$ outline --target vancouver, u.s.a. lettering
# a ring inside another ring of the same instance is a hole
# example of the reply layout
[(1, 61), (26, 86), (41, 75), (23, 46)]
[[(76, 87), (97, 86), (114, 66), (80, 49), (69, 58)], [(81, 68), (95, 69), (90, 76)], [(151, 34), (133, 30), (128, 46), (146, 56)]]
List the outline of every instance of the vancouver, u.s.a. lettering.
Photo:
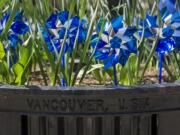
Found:
[(50, 111), (67, 112), (79, 112), (86, 111), (95, 112), (93, 111), (104, 112), (108, 110), (108, 109), (109, 108), (105, 107), (105, 104), (103, 99), (57, 99), (59, 98), (51, 99), (45, 99), (31, 98), (27, 98), (26, 101), (29, 109), (36, 111)]

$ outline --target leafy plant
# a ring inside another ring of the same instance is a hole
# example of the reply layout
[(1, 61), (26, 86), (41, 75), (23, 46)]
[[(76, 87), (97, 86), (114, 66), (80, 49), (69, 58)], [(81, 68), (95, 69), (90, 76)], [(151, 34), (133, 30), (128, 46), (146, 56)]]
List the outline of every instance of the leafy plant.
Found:
[(45, 85), (53, 85), (68, 86), (81, 85), (86, 76), (91, 75), (101, 83), (105, 83), (109, 79), (113, 80), (115, 86), (122, 85), (130, 85), (142, 83), (143, 79), (148, 68), (154, 68), (159, 67), (159, 84), (162, 80), (163, 67), (172, 81), (178, 79), (180, 75), (179, 53), (180, 35), (180, 25), (179, 0), (157, 0), (153, 1), (147, 0), (120, 0), (118, 5), (110, 9), (107, 0), (63, 0), (59, 1), (53, 0), (52, 1), (46, 0), (1, 0), (0, 3), (0, 33), (0, 82), (4, 83), (20, 85), (28, 84), (33, 72), (39, 69)]

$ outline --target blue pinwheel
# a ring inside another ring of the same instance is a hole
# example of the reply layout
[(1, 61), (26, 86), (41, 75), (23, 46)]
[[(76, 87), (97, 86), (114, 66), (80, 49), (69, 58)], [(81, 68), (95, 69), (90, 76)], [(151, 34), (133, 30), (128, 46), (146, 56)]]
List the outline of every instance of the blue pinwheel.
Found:
[(159, 57), (159, 83), (161, 83), (162, 79), (162, 71), (164, 55), (167, 54), (168, 54), (174, 50), (175, 48), (179, 48), (180, 34), (179, 36), (180, 30), (180, 13), (176, 10), (175, 5), (175, 0), (160, 0), (159, 5), (160, 14), (162, 19), (162, 24), (158, 25), (157, 22), (157, 16), (151, 16), (147, 14), (145, 19), (139, 23), (144, 28), (139, 30), (139, 34), (140, 36), (144, 36), (146, 38), (150, 38), (158, 36), (160, 38), (157, 43), (156, 52), (158, 53)]
[[(22, 44), (22, 41), (19, 36), (21, 35), (25, 35), (29, 30), (29, 26), (27, 24), (25, 17), (23, 17), (23, 12), (18, 11), (16, 14), (14, 19), (9, 30), (7, 36), (8, 34), (8, 39), (10, 44), (11, 45), (6, 48), (7, 50), (10, 47), (16, 48), (16, 47), (18, 43)], [(6, 15), (5, 13), (0, 21), (0, 35), (1, 35), (3, 31), (5, 28), (5, 27), (10, 15), (10, 13), (7, 13)]]
[[(114, 83), (116, 87), (118, 85), (116, 69), (116, 64), (120, 64), (124, 67), (131, 53), (133, 53), (137, 54), (136, 39), (134, 36), (134, 34), (137, 30), (135, 27), (131, 26), (127, 27), (123, 27), (124, 25), (123, 18), (124, 17), (120, 16), (111, 21), (111, 23), (103, 21), (105, 22), (104, 28), (102, 25), (98, 25), (97, 30), (98, 33), (101, 30), (99, 29), (103, 29), (103, 34), (102, 34), (99, 39), (99, 35), (96, 33), (92, 36), (91, 45), (95, 50), (94, 58), (97, 60), (103, 60), (104, 62), (104, 69), (108, 69), (111, 67), (113, 67), (114, 77)], [(103, 19), (101, 18), (98, 24), (102, 24)], [(113, 32), (110, 33), (111, 29)]]
[[(65, 68), (65, 53), (71, 53), (73, 50), (76, 40), (77, 39), (78, 44), (83, 44), (86, 39), (86, 37), (88, 29), (88, 24), (86, 19), (81, 19), (77, 16), (74, 16), (70, 18), (68, 11), (61, 11), (63, 12), (58, 12), (52, 13), (45, 23), (45, 28), (42, 28), (42, 34), (45, 41), (50, 52), (55, 52), (57, 55), (58, 58), (58, 53), (60, 52), (62, 48), (64, 48), (63, 52), (62, 63), (62, 67)], [(65, 81), (63, 78), (61, 83), (64, 87), (65, 85)], [(64, 43), (64, 47), (62, 46)]]
[(0, 21), (0, 35), (4, 29), (9, 17), (9, 14), (4, 14), (1, 20)]
[(68, 11), (64, 11), (60, 12), (52, 13), (50, 17), (47, 20), (45, 25), (46, 27), (42, 29), (42, 34), (45, 41), (48, 46), (49, 50), (50, 51), (52, 52), (56, 50), (60, 51), (61, 45), (64, 39), (65, 36), (66, 38), (66, 51), (72, 51), (76, 37), (76, 35), (78, 39), (78, 43), (80, 44), (84, 42), (86, 38), (88, 28), (87, 26), (87, 22), (85, 19), (79, 20), (81, 19), (77, 16), (70, 18), (69, 15)]
[[(19, 44), (23, 44), (23, 40), (19, 37), (23, 35), (24, 35), (29, 31), (29, 27), (27, 23), (27, 19), (23, 16), (23, 11), (18, 11), (15, 16), (11, 25), (10, 24), (10, 28), (7, 33), (5, 33), (7, 36), (8, 41), (7, 39), (7, 41), (3, 39), (4, 46), (4, 50), (7, 51), (10, 49), (8, 48), (13, 48), (11, 49), (13, 56), (13, 63), (16, 63), (17, 59), (16, 52), (15, 50), (17, 45)], [(2, 35), (3, 31), (5, 28), (11, 14), (9, 13), (4, 13), (3, 16), (0, 21), (0, 36)], [(12, 61), (10, 61), (10, 68), (12, 65)]]

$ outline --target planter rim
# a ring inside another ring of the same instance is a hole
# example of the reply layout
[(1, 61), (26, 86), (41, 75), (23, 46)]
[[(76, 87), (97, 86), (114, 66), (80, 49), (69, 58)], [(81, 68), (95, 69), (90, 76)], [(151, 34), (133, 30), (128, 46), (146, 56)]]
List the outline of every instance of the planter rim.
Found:
[(82, 91), (86, 90), (87, 91), (91, 90), (92, 91), (107, 91), (111, 90), (122, 91), (136, 90), (140, 91), (145, 90), (160, 90), (164, 89), (168, 90), (173, 89), (175, 88), (180, 90), (180, 81), (177, 81), (173, 83), (151, 84), (141, 85), (123, 86), (118, 86), (114, 87), (109, 85), (107, 86), (98, 85), (96, 86), (83, 86), (77, 87), (79, 86), (70, 87), (66, 87), (54, 86), (56, 87), (50, 86), (42, 86), (38, 85), (24, 86), (4, 85), (0, 85), (0, 89), (9, 90), (38, 90), (55, 91)]
[[(50, 115), (56, 115), (60, 116), (75, 115), (79, 116), (94, 115), (94, 116), (101, 115), (109, 115), (118, 116), (122, 114), (145, 114), (150, 113), (175, 111), (180, 110), (180, 83), (176, 82), (177, 83), (166, 83), (162, 84), (146, 85), (126, 87), (115, 87), (117, 88), (109, 87), (69, 87), (65, 88), (61, 87), (41, 87), (35, 86), (23, 87), (19, 87), (7, 85), (0, 85), (0, 112), (13, 112), (21, 114), (27, 114)], [(71, 106), (74, 105), (74, 107)]]

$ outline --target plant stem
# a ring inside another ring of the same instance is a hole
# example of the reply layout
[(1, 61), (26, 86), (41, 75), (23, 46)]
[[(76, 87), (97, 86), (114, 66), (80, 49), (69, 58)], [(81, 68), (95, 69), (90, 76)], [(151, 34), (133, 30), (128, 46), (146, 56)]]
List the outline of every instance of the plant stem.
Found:
[[(163, 64), (164, 69), (165, 69), (171, 78), (172, 80), (176, 80), (176, 79), (175, 75), (174, 77), (171, 71), (168, 66), (166, 61), (167, 59), (165, 57), (165, 60)], [(165, 62), (166, 62), (166, 63), (165, 64)]]
[(114, 80), (114, 85), (117, 86), (118, 86), (117, 76), (116, 73), (117, 75), (116, 64), (113, 64), (113, 68)]
[(149, 55), (145, 64), (145, 66), (141, 75), (140, 80), (141, 82), (142, 78), (143, 78), (148, 66), (151, 59), (152, 58), (156, 48), (159, 37), (158, 36), (154, 42), (153, 46)]
[(130, 59), (127, 64), (128, 64), (127, 67), (128, 65), (128, 70), (129, 82), (130, 86), (133, 82), (133, 77), (131, 69), (131, 66)]
[(71, 63), (69, 77), (69, 82), (71, 85), (71, 79), (74, 68), (75, 62), (76, 53), (78, 48), (78, 39), (79, 31), (79, 27), (78, 29), (75, 40), (73, 47), (73, 50), (71, 59)]
[(145, 39), (144, 36), (145, 29), (143, 27), (143, 31), (141, 39), (138, 46), (139, 53), (139, 57), (137, 57), (137, 66), (136, 77), (138, 81), (139, 76), (139, 72), (140, 68), (141, 60), (143, 56), (144, 45), (143, 47)]
[(103, 33), (104, 27), (104, 21), (101, 27), (101, 29), (99, 33), (99, 38), (93, 50), (88, 62), (87, 63), (85, 69), (79, 82), (79, 84), (82, 82), (90, 66), (95, 53), (97, 48), (98, 43), (102, 33)]
[[(59, 70), (62, 72), (63, 76), (66, 81), (67, 83), (68, 81), (68, 80), (64, 70), (61, 69), (63, 68), (59, 65), (61, 65), (61, 61), (64, 54), (64, 50), (66, 45), (66, 40), (68, 37), (67, 36), (69, 27), (68, 29), (67, 27), (65, 34), (61, 47), (58, 57), (58, 61), (56, 66), (55, 71), (53, 83), (53, 87), (54, 85), (55, 87), (56, 81), (58, 77)], [(68, 21), (70, 20), (70, 16), (72, 15), (75, 5), (75, 2), (73, 1), (70, 6), (69, 14)]]
[(162, 81), (162, 73), (163, 63), (164, 55), (161, 53), (159, 53), (159, 74), (158, 77), (160, 85)]
[(71, 85), (72, 86), (75, 84), (78, 74), (81, 68), (81, 66), (85, 59), (90, 45), (91, 36), (93, 31), (95, 21), (94, 23), (94, 21), (96, 17), (99, 5), (100, 1), (99, 3), (99, 0), (97, 0), (97, 3), (96, 8), (90, 23), (87, 36), (85, 43), (85, 47), (83, 49), (83, 53), (81, 59), (80, 57), (80, 62), (79, 63), (75, 74), (72, 82)]
[[(65, 56), (63, 54), (62, 59), (62, 67), (64, 71), (65, 68)], [(62, 76), (61, 83), (63, 87), (67, 85), (66, 84), (63, 74)]]
[[(44, 71), (42, 63), (40, 59), (41, 59), (41, 56), (40, 56), (38, 48), (34, 48), (35, 53), (35, 57), (36, 57), (39, 64), (40, 70), (41, 70), (43, 79), (46, 86), (48, 85), (48, 83), (46, 77), (45, 71)], [(34, 47), (35, 47), (35, 46), (34, 45)]]
[[(177, 56), (175, 52), (173, 52), (173, 54), (175, 58), (176, 63), (178, 67), (178, 71), (180, 75), (180, 66)], [(176, 70), (176, 69), (175, 68), (175, 70)]]
[[(60, 66), (62, 58), (64, 54), (64, 49), (66, 44), (67, 34), (67, 29), (63, 40), (63, 41), (60, 52), (58, 57), (58, 61), (56, 66), (55, 71), (53, 83), (53, 87), (54, 86), (56, 85), (56, 81), (58, 76), (59, 70), (61, 71), (61, 69), (63, 74), (63, 70), (61, 66)], [(65, 78), (65, 73), (64, 75), (64, 80)]]

